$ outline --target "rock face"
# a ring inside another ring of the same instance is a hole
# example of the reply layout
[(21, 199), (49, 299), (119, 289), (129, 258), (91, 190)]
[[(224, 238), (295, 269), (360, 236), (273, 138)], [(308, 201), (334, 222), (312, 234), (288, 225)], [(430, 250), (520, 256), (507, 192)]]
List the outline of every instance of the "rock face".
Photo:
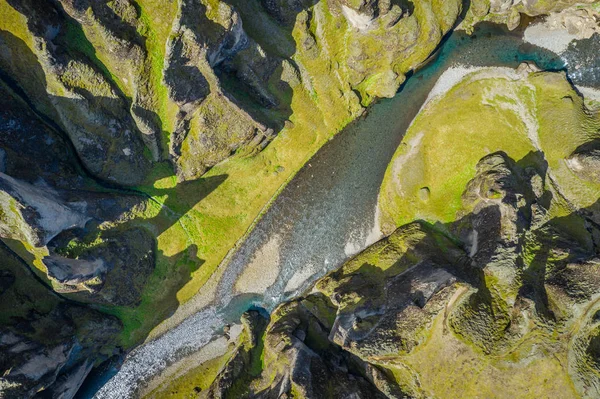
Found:
[[(245, 314), (242, 320), (245, 326), (245, 334), (233, 354), (209, 389), (201, 392), (199, 396), (209, 398), (240, 397), (254, 397), (275, 398), (296, 396), (309, 398), (332, 397), (380, 398), (391, 397), (405, 397), (401, 390), (380, 370), (352, 357), (327, 341), (327, 331), (332, 327), (327, 319), (332, 315), (324, 313), (315, 313), (315, 307), (328, 311), (332, 311), (327, 299), (320, 295), (314, 295), (305, 299), (292, 302), (281, 307), (273, 314), (270, 323), (254, 313)], [(250, 369), (260, 357), (264, 357), (264, 368), (261, 373)]]
[(47, 269), (49, 278), (55, 282), (55, 290), (60, 293), (73, 293), (72, 298), (86, 302), (93, 302), (126, 306), (134, 306), (139, 304), (145, 284), (155, 267), (156, 259), (153, 239), (146, 230), (139, 228), (108, 230), (90, 234), (75, 230), (65, 232), (50, 244), (51, 255), (43, 258), (43, 262)]
[[(144, 200), (129, 193), (113, 193), (100, 190), (94, 181), (85, 176), (67, 138), (47, 123), (3, 82), (0, 86), (0, 125), (2, 132), (0, 139), (4, 161), (3, 170), (0, 174), (0, 234), (3, 242), (0, 247), (0, 396), (8, 398), (25, 398), (37, 395), (66, 398), (73, 397), (92, 368), (100, 362), (119, 352), (118, 337), (122, 330), (121, 322), (116, 318), (86, 307), (83, 302), (133, 306), (139, 303), (144, 286), (155, 265), (155, 242), (145, 229), (122, 226), (130, 209), (144, 206)], [(59, 297), (56, 292), (70, 295), (69, 300)], [(49, 281), (49, 286), (40, 281)]]
[(408, 16), (408, 5), (411, 3), (405, 2), (404, 6), (397, 4), (393, 4), (388, 0), (365, 0), (361, 1), (345, 0), (338, 1), (342, 8), (343, 14), (351, 25), (360, 30), (367, 30), (373, 26), (379, 17), (388, 26), (392, 26), (400, 20), (400, 18)]
[[(133, 119), (127, 111), (129, 107), (125, 98), (116, 85), (98, 63), (94, 63), (87, 49), (70, 47), (68, 42), (80, 33), (81, 27), (69, 18), (59, 6), (47, 3), (41, 6), (35, 2), (9, 1), (9, 4), (26, 17), (30, 36), (38, 63), (33, 65), (23, 65), (30, 60), (23, 60), (21, 55), (17, 54), (21, 49), (8, 45), (5, 63), (12, 63), (8, 72), (17, 79), (31, 79), (25, 71), (32, 67), (39, 68), (42, 81), (31, 82), (23, 87), (31, 90), (32, 97), (45, 89), (45, 97), (39, 100), (41, 104), (54, 119), (67, 133), (86, 167), (97, 176), (123, 184), (132, 185), (140, 182), (147, 172), (150, 165), (148, 161), (143, 155), (144, 146)], [(34, 84), (43, 86), (34, 88)]]
[[(162, 135), (159, 116), (155, 114), (154, 93), (156, 89), (155, 83), (151, 81), (152, 67), (145, 44), (146, 39), (140, 33), (144, 28), (136, 3), (126, 0), (109, 3), (101, 3), (93, 1), (67, 0), (60, 2), (65, 12), (82, 26), (85, 34), (89, 34), (97, 45), (98, 50), (107, 60), (106, 64), (116, 71), (115, 76), (126, 77), (125, 82), (124, 94), (131, 96), (130, 114), (146, 146), (151, 152), (153, 161), (158, 161), (161, 156)], [(132, 155), (134, 150), (130, 148)]]
[(245, 33), (240, 14), (227, 4), (221, 4), (217, 17), (209, 18), (207, 8), (200, 0), (179, 2), (179, 12), (180, 18), (173, 23), (171, 40), (167, 43), (167, 61), (164, 72), (164, 82), (168, 89), (169, 96), (179, 107), (175, 131), (171, 141), (170, 152), (180, 180), (189, 180), (201, 176), (207, 169), (228, 156), (242, 144), (254, 138), (267, 144), (274, 132), (257, 121), (239, 106), (232, 95), (223, 89), (219, 72), (224, 69), (235, 75), (255, 101), (266, 107), (277, 106), (277, 99), (268, 91), (267, 84), (281, 60), (268, 54)]
[(0, 237), (23, 241), (37, 247), (47, 245), (50, 240), (64, 230), (77, 227), (83, 227), (89, 219), (85, 214), (85, 204), (67, 204), (60, 200), (57, 195), (44, 188), (36, 187), (21, 181), (12, 178), (4, 173), (0, 173), (0, 205), (2, 217), (0, 227)]
[(20, 260), (2, 246), (0, 250), (0, 273), (3, 289), (0, 295), (2, 310), (0, 334), (0, 372), (0, 391), (5, 398), (28, 398), (37, 395), (44, 395), (48, 397), (73, 397), (96, 360), (101, 360), (115, 354), (115, 338), (122, 328), (117, 318), (61, 300), (50, 289), (39, 282), (25, 270)]
[(569, 8), (558, 13), (551, 14), (546, 21), (547, 25), (552, 29), (558, 29), (562, 28), (566, 29), (569, 34), (575, 35), (577, 39), (588, 39), (596, 33), (600, 33), (600, 13), (596, 10), (592, 8), (577, 8)]
[[(445, 237), (424, 225), (416, 223), (399, 229), (387, 239), (373, 246), (338, 270), (317, 283), (317, 289), (327, 294), (338, 310), (329, 337), (332, 342), (365, 360), (374, 357), (390, 356), (402, 352), (409, 352), (417, 345), (420, 333), (440, 310), (456, 289), (457, 272), (447, 267), (459, 262), (464, 253)], [(449, 248), (447, 252), (438, 250), (437, 239)], [(376, 264), (364, 263), (371, 257), (380, 260)], [(402, 253), (405, 246), (409, 248), (408, 252)]]
[(598, 168), (600, 167), (600, 140), (594, 140), (594, 141), (584, 144), (577, 148), (573, 153), (566, 161), (569, 168), (575, 173), (581, 176), (585, 179), (594, 182), (600, 181), (600, 173)]
[(517, 28), (521, 22), (521, 15), (536, 16), (551, 14), (547, 21), (554, 27), (566, 26), (572, 34), (577, 34), (581, 38), (585, 37), (589, 38), (598, 28), (597, 12), (590, 8), (581, 7), (595, 2), (595, 0), (585, 0), (581, 1), (573, 0), (550, 1), (538, 0), (473, 0), (469, 13), (463, 26), (468, 29), (472, 29), (473, 24), (481, 20), (488, 20), (500, 23), (505, 23), (511, 30)]

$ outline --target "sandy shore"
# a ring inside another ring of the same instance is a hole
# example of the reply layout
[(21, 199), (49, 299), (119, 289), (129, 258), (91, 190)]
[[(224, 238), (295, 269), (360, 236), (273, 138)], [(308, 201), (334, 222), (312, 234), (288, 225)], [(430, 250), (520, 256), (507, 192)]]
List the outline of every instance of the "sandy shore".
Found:
[(219, 337), (205, 345), (199, 350), (187, 357), (185, 357), (168, 367), (160, 373), (159, 378), (154, 378), (140, 391), (140, 396), (144, 396), (159, 387), (166, 379), (173, 380), (180, 377), (190, 370), (201, 365), (206, 362), (223, 355), (227, 352), (231, 344), (235, 342), (243, 330), (242, 324), (236, 324), (231, 326), (229, 333), (229, 340), (224, 336)]
[(253, 258), (244, 270), (235, 285), (235, 290), (239, 293), (252, 293), (263, 294), (272, 285), (276, 282), (280, 269), (280, 248), (282, 241), (280, 235), (275, 235), (258, 250)]
[(524, 41), (531, 44), (547, 49), (559, 55), (566, 51), (571, 42), (577, 39), (577, 35), (571, 34), (565, 30), (561, 29), (557, 29), (549, 26), (546, 23), (542, 22), (529, 26), (524, 33)]
[(423, 104), (419, 113), (433, 100), (442, 97), (450, 91), (454, 87), (469, 75), (473, 75), (475, 79), (494, 78), (506, 78), (516, 80), (521, 78), (515, 69), (506, 67), (477, 67), (471, 66), (457, 65), (448, 69), (442, 74), (429, 94), (426, 100)]

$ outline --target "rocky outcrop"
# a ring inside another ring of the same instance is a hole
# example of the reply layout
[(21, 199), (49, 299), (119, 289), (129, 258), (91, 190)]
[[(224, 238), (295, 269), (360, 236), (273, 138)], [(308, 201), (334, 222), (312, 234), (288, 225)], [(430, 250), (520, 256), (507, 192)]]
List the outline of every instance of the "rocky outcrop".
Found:
[(393, 4), (388, 0), (365, 0), (361, 1), (341, 0), (339, 2), (342, 8), (342, 12), (350, 24), (354, 27), (363, 31), (372, 28), (377, 22), (376, 20), (380, 18), (383, 24), (390, 27), (396, 24), (401, 18), (409, 15), (408, 6), (410, 3), (406, 2), (404, 8), (398, 4)]
[(53, 238), (64, 230), (77, 227), (83, 227), (89, 219), (86, 215), (86, 203), (66, 203), (60, 199), (58, 195), (45, 187), (36, 187), (25, 182), (19, 181), (5, 174), (0, 172), (0, 237), (22, 241), (37, 247), (44, 246)]
[[(328, 308), (327, 299), (319, 295), (313, 295), (303, 300), (295, 301), (278, 308), (274, 313), (263, 337), (266, 320), (257, 319), (256, 315), (250, 320), (248, 313), (242, 318), (247, 332), (255, 332), (242, 339), (237, 349), (209, 389), (201, 393), (200, 397), (213, 398), (234, 397), (254, 397), (275, 398), (296, 396), (310, 398), (334, 397), (381, 398), (390, 397), (405, 398), (400, 389), (380, 370), (344, 353), (327, 341), (327, 330), (332, 327), (327, 320), (331, 317), (332, 308)], [(263, 369), (258, 372), (250, 370), (251, 364), (264, 357)], [(315, 307), (326, 313), (315, 313)], [(247, 342), (256, 342), (250, 346)]]
[(505, 24), (512, 30), (517, 28), (521, 22), (521, 15), (534, 16), (549, 15), (547, 22), (554, 28), (566, 27), (572, 34), (577, 34), (580, 38), (589, 37), (598, 30), (598, 13), (591, 8), (585, 8), (581, 5), (593, 4), (596, 0), (568, 0), (554, 1), (532, 0), (473, 0), (470, 11), (463, 26), (470, 30), (474, 24), (482, 20), (488, 20)]
[(244, 330), (238, 341), (231, 357), (220, 372), (218, 376), (208, 389), (202, 393), (202, 397), (211, 398), (224, 398), (229, 397), (237, 391), (244, 389), (244, 385), (249, 383), (252, 376), (249, 370), (260, 355), (258, 345), (262, 343), (262, 339), (268, 320), (256, 310), (252, 310), (243, 314), (241, 319)]
[[(131, 306), (139, 304), (143, 289), (156, 264), (154, 239), (145, 229), (123, 225), (132, 209), (145, 206), (145, 200), (133, 194), (100, 189), (94, 180), (85, 175), (67, 135), (29, 106), (18, 93), (2, 83), (0, 87), (0, 145), (4, 161), (3, 170), (0, 174), (0, 229), (3, 242), (0, 248), (0, 396), (8, 398), (25, 398), (41, 395), (52, 397), (72, 398), (94, 365), (119, 352), (118, 336), (122, 328), (120, 320), (72, 301)], [(66, 295), (69, 299), (57, 296), (56, 291)], [(49, 281), (52, 285), (45, 286), (42, 281)]]
[(38, 100), (66, 132), (86, 167), (97, 176), (120, 184), (133, 185), (141, 182), (148, 171), (150, 164), (143, 154), (144, 145), (133, 119), (129, 113), (127, 101), (101, 62), (94, 58), (86, 46), (72, 45), (85, 41), (80, 26), (64, 13), (62, 9), (48, 2), (41, 7), (35, 2), (8, 1), (13, 7), (27, 18), (27, 26), (33, 42), (35, 55), (40, 64), (27, 66), (18, 64), (28, 62), (16, 53), (22, 49), (9, 47), (7, 54), (14, 69), (9, 71), (19, 82), (28, 78), (24, 68), (36, 67), (41, 69), (42, 81), (37, 83), (44, 86), (33, 89), (27, 94), (33, 97), (44, 89), (46, 97)]
[(48, 276), (60, 283), (74, 285), (82, 283), (92, 279), (101, 273), (105, 273), (107, 268), (106, 264), (102, 259), (86, 260), (81, 260), (65, 258), (56, 255), (52, 255), (44, 259), (44, 263), (48, 271)]
[[(439, 43), (444, 35), (458, 18), (462, 9), (462, 1), (448, 1), (433, 7), (423, 4), (412, 2), (368, 1), (344, 1), (332, 1), (331, 12), (342, 17), (348, 25), (347, 55), (340, 61), (344, 66), (348, 81), (355, 91), (358, 92), (364, 105), (368, 103), (374, 98), (393, 96), (405, 78), (405, 74), (422, 62), (421, 52), (433, 51), (435, 47), (428, 47), (435, 42)], [(376, 53), (380, 55), (374, 59), (380, 59), (366, 68), (363, 60)], [(409, 59), (412, 65), (406, 64)]]
[(2, 327), (0, 331), (0, 392), (3, 398), (28, 398), (41, 395), (59, 398), (72, 398), (96, 361), (100, 361), (115, 353), (115, 340), (121, 329), (118, 319), (65, 301), (35, 279), (26, 270), (25, 265), (2, 246), (0, 250), (0, 274), (5, 282), (8, 276), (12, 276), (10, 285), (4, 284), (4, 288), (0, 294), (0, 307), (2, 311)]
[[(445, 370), (461, 352), (469, 352), (474, 370), (496, 361), (512, 370), (511, 377), (518, 378), (519, 370), (533, 359), (543, 359), (550, 350), (553, 356), (567, 358), (566, 378), (576, 381), (580, 393), (588, 397), (597, 396), (598, 349), (597, 299), (600, 294), (600, 281), (597, 277), (598, 261), (592, 242), (600, 231), (594, 224), (573, 233), (561, 220), (550, 220), (546, 212), (549, 202), (547, 169), (541, 161), (517, 163), (502, 152), (487, 155), (479, 161), (475, 175), (468, 183), (462, 196), (463, 212), (454, 223), (436, 226), (419, 221), (403, 226), (317, 282), (311, 293), (304, 297), (283, 304), (274, 311), (264, 337), (264, 347), (259, 353), (264, 362), (262, 372), (244, 381), (245, 390), (236, 391), (238, 397), (276, 397), (280, 394), (304, 397), (342, 397), (351, 393), (359, 397), (426, 397), (428, 392), (436, 392), (438, 373), (428, 374), (433, 381), (422, 381), (419, 373), (429, 373), (430, 349)], [(242, 375), (249, 370), (249, 361), (241, 362), (238, 355), (218, 376), (215, 385), (222, 385), (223, 378)], [(469, 373), (470, 367), (462, 364), (454, 372)], [(590, 222), (577, 214), (566, 217), (583, 222)], [(451, 389), (443, 392), (464, 392)]]
[[(484, 295), (481, 290), (479, 296), (473, 296), (471, 302), (465, 303), (464, 308), (455, 312), (450, 320), (455, 329), (488, 352), (493, 352), (497, 345), (504, 345), (503, 340), (518, 338), (527, 327), (518, 325), (522, 322), (521, 315), (515, 312), (524, 290), (520, 290), (524, 280), (523, 271), (524, 263), (522, 250), (526, 245), (526, 231), (534, 231), (547, 220), (544, 199), (544, 179), (535, 168), (522, 169), (504, 153), (496, 153), (485, 157), (477, 164), (475, 177), (469, 182), (462, 197), (465, 214), (452, 230), (467, 244), (472, 266), (482, 270), (482, 277), (486, 286), (493, 284), (493, 288)], [(540, 287), (527, 287), (536, 290)]]
[(139, 33), (146, 28), (141, 19), (138, 5), (133, 1), (125, 0), (108, 3), (101, 3), (93, 1), (65, 0), (60, 2), (67, 14), (80, 24), (85, 34), (100, 54), (108, 60), (108, 64), (115, 75), (122, 79), (125, 93), (131, 97), (130, 114), (147, 148), (151, 151), (153, 160), (157, 161), (161, 158), (162, 134), (159, 117), (155, 112), (156, 90), (156, 83), (151, 80), (152, 68), (145, 44), (146, 38)]
[(254, 118), (239, 105), (232, 94), (223, 89), (218, 71), (224, 68), (234, 74), (260, 104), (267, 107), (274, 106), (278, 103), (266, 86), (279, 61), (266, 53), (257, 43), (250, 39), (244, 30), (240, 15), (230, 6), (221, 3), (219, 14), (209, 13), (206, 6), (200, 0), (186, 0), (179, 3), (178, 18), (173, 25), (171, 38), (167, 45), (167, 61), (164, 72), (164, 82), (168, 89), (170, 98), (179, 106), (176, 128), (171, 140), (170, 152), (179, 180), (189, 180), (199, 177), (209, 168), (227, 157), (241, 146), (255, 138), (266, 145), (274, 132)]
[(547, 26), (551, 29), (565, 29), (569, 34), (573, 35), (578, 39), (589, 39), (595, 34), (600, 32), (600, 13), (595, 9), (590, 7), (586, 8), (580, 7), (572, 7), (550, 15), (546, 20)]
[(569, 168), (575, 173), (579, 175), (586, 180), (594, 182), (600, 182), (600, 140), (596, 140), (589, 142), (578, 147), (566, 161)]
[(126, 230), (118, 229), (88, 232), (75, 230), (67, 231), (50, 243), (49, 247), (51, 254), (42, 260), (48, 271), (48, 277), (55, 283), (55, 290), (60, 293), (70, 293), (72, 298), (82, 301), (127, 306), (139, 305), (144, 287), (156, 264), (155, 246), (154, 241), (149, 233), (139, 227)]
[[(133, 208), (146, 206), (145, 199), (130, 193), (99, 192), (93, 181), (81, 175), (77, 158), (68, 145), (68, 141), (29, 108), (15, 92), (2, 84), (0, 123), (3, 129), (0, 144), (5, 149), (6, 173), (0, 172), (0, 236), (11, 241), (16, 250), (21, 242), (38, 255), (57, 291), (72, 294), (77, 300), (135, 306), (139, 302), (143, 288), (155, 265), (155, 245), (151, 235), (145, 230), (138, 227), (121, 227), (128, 219), (127, 215)], [(43, 145), (36, 144), (36, 138), (43, 141)]]
[[(365, 360), (375, 357), (389, 356), (403, 352), (410, 352), (419, 344), (421, 332), (443, 308), (444, 303), (456, 292), (459, 273), (448, 266), (459, 264), (464, 252), (441, 234), (420, 223), (415, 223), (401, 228), (385, 240), (373, 246), (335, 272), (318, 282), (317, 288), (328, 295), (338, 310), (329, 337), (331, 341)], [(365, 263), (370, 257), (381, 259), (377, 264)], [(437, 240), (444, 243), (438, 247)], [(441, 252), (440, 247), (447, 248)]]

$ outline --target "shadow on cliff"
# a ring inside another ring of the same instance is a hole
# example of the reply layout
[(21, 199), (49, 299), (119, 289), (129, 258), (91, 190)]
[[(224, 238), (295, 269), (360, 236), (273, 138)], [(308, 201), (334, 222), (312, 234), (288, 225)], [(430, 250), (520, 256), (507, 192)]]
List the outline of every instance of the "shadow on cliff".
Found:
[[(201, 178), (193, 182), (177, 184), (174, 188), (152, 189), (152, 196), (101, 179), (84, 162), (69, 136), (60, 125), (55, 108), (78, 110), (86, 106), (85, 101), (103, 109), (116, 107), (119, 101), (111, 98), (99, 98), (86, 91), (79, 92), (86, 100), (51, 96), (46, 91), (46, 76), (35, 55), (23, 41), (9, 32), (0, 30), (0, 43), (9, 46), (18, 57), (7, 58), (0, 55), (0, 91), (17, 100), (20, 108), (15, 107), (0, 116), (0, 149), (6, 149), (4, 153), (7, 170), (14, 178), (24, 180), (32, 184), (41, 178), (66, 201), (89, 201), (90, 213), (94, 219), (81, 231), (65, 231), (81, 237), (92, 235), (102, 221), (114, 219), (132, 212), (135, 218), (122, 225), (118, 229), (145, 228), (156, 239), (167, 232), (161, 239), (165, 241), (164, 250), (154, 249), (156, 265), (149, 278), (142, 296), (140, 305), (136, 307), (114, 307), (102, 305), (103, 310), (109, 313), (122, 315), (126, 326), (125, 342), (129, 345), (142, 341), (152, 328), (175, 311), (178, 307), (177, 292), (192, 279), (192, 274), (201, 268), (205, 261), (199, 257), (199, 248), (195, 243), (202, 241), (198, 234), (203, 225), (185, 220), (194, 207), (226, 180), (227, 175), (223, 175)], [(151, 177), (155, 180), (175, 178), (169, 167)], [(18, 82), (11, 78), (11, 73), (19, 69), (28, 73), (29, 79)], [(21, 255), (32, 268), (33, 259), (25, 249)], [(18, 168), (14, 165), (25, 165), (28, 161), (34, 165), (30, 168)], [(136, 242), (122, 242), (125, 251), (129, 245), (136, 246)], [(29, 114), (19, 112), (21, 108), (31, 110)], [(16, 129), (21, 125), (29, 128)], [(175, 226), (182, 226), (169, 232)], [(134, 329), (137, 335), (130, 335)], [(58, 156), (60, 164), (55, 163)], [(66, 299), (70, 294), (63, 294)]]
[[(310, 20), (311, 8), (320, 0), (300, 0), (292, 2), (277, 2), (265, 0), (257, 1), (233, 0), (222, 0), (234, 8), (240, 14), (245, 33), (267, 53), (263, 60), (255, 70), (247, 70), (240, 64), (244, 62), (243, 58), (225, 61), (215, 69), (225, 90), (231, 93), (241, 105), (261, 122), (278, 131), (282, 129), (285, 121), (293, 114), (291, 107), (293, 91), (289, 84), (283, 80), (284, 62), (288, 62), (299, 76), (299, 67), (292, 58), (297, 52), (296, 42), (292, 34), (298, 15), (304, 11), (309, 13), (307, 24)], [(268, 95), (261, 94), (254, 87), (247, 85), (247, 75), (255, 75), (261, 78)], [(260, 52), (252, 49), (245, 49), (256, 53), (252, 58), (258, 58)]]
[[(109, 82), (111, 88), (126, 105), (124, 109), (131, 110), (131, 114), (140, 117), (156, 131), (161, 132), (163, 137), (165, 132), (162, 132), (162, 121), (156, 113), (140, 106), (129, 96), (123, 92), (108, 68), (98, 57), (96, 49), (86, 37), (81, 24), (67, 13), (60, 2), (50, 2), (40, 3), (33, 0), (7, 0), (8, 4), (28, 19), (27, 25), (32, 32), (57, 43), (53, 56), (57, 58), (68, 57), (74, 60), (86, 61)], [(134, 26), (123, 22), (121, 18), (107, 2), (87, 1), (81, 1), (69, 2), (74, 12), (82, 16), (91, 11), (108, 29), (112, 40), (120, 44), (110, 49), (112, 54), (124, 60), (138, 59), (139, 55), (136, 50), (146, 51), (146, 38), (140, 34)], [(132, 1), (131, 5), (136, 9), (138, 16), (142, 15), (137, 3)], [(146, 75), (148, 60), (144, 60), (146, 66), (142, 75)], [(161, 137), (154, 138), (160, 145)], [(133, 76), (134, 80), (140, 76)]]
[[(487, 171), (472, 180), (480, 179), (477, 186), (468, 185), (463, 194), (463, 201), (468, 201), (476, 193), (483, 206), (465, 214), (458, 214), (456, 220), (447, 224), (418, 221), (427, 233), (426, 237), (410, 243), (410, 251), (397, 259), (384, 270), (365, 261), (355, 272), (344, 275), (341, 268), (327, 277), (339, 282), (334, 295), (359, 299), (352, 306), (358, 314), (365, 305), (367, 314), (377, 313), (377, 309), (392, 309), (400, 313), (411, 304), (423, 309), (427, 301), (417, 287), (422, 287), (420, 268), (425, 274), (428, 267), (442, 268), (475, 290), (446, 316), (450, 318), (449, 325), (460, 337), (477, 346), (486, 353), (497, 353), (511, 347), (522, 328), (521, 314), (526, 313), (541, 323), (551, 327), (559, 321), (559, 316), (554, 313), (556, 297), (549, 299), (548, 283), (559, 289), (579, 289), (566, 286), (560, 276), (568, 265), (584, 261), (599, 255), (598, 245), (600, 226), (595, 220), (600, 216), (600, 200), (586, 208), (563, 216), (551, 218), (547, 212), (553, 201), (559, 201), (548, 188), (553, 185), (548, 176), (548, 165), (541, 152), (531, 152), (517, 162), (501, 152), (512, 174), (508, 176), (498, 173), (499, 179)], [(365, 320), (367, 326), (377, 324), (385, 316), (377, 315)], [(468, 192), (468, 187), (494, 190), (489, 193)], [(406, 301), (398, 299), (413, 288), (416, 293)], [(541, 177), (541, 185), (536, 188), (531, 182), (536, 175)], [(504, 206), (515, 209), (514, 219), (506, 210)], [(451, 259), (436, 255), (439, 250), (441, 254), (453, 254)], [(447, 237), (448, 242), (435, 238), (435, 234)], [(490, 201), (480, 195), (490, 195)], [(500, 197), (498, 187), (505, 193)]]

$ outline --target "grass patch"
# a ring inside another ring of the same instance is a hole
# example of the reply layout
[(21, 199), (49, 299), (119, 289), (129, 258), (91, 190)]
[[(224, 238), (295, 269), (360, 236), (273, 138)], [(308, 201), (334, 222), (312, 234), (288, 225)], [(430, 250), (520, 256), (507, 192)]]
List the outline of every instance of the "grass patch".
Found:
[[(589, 206), (599, 196), (598, 185), (575, 178), (562, 161), (580, 144), (588, 140), (598, 127), (598, 120), (584, 111), (582, 101), (561, 73), (540, 73), (517, 81), (501, 77), (471, 77), (454, 87), (441, 98), (431, 101), (414, 120), (387, 171), (381, 188), (380, 202), (384, 223), (399, 226), (416, 219), (432, 221), (451, 222), (462, 207), (461, 195), (468, 181), (475, 176), (475, 165), (485, 155), (502, 150), (517, 162), (529, 153), (542, 150), (561, 187), (568, 195), (569, 199), (582, 207)], [(419, 197), (419, 191), (426, 186), (430, 194), (426, 201)]]

